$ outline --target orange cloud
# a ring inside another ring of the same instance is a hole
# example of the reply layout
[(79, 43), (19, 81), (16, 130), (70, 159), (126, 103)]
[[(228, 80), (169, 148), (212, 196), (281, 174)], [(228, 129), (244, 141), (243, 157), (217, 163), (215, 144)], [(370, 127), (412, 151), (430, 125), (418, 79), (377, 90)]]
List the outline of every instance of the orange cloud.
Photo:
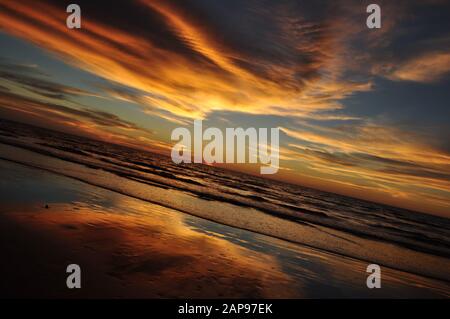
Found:
[[(393, 202), (397, 205), (405, 206), (405, 198), (410, 203), (409, 208), (414, 209), (430, 210), (445, 215), (450, 207), (448, 200), (450, 193), (450, 154), (429, 146), (416, 134), (399, 130), (395, 128), (369, 124), (365, 124), (358, 126), (348, 127), (326, 128), (314, 127), (315, 131), (280, 129), (296, 142), (289, 143), (288, 149), (281, 149), (281, 153), (288, 156), (288, 160), (303, 163), (307, 168), (306, 175), (314, 176), (333, 183), (344, 184), (355, 191), (346, 192), (354, 195), (356, 190), (366, 190), (366, 197), (369, 190), (373, 194), (378, 193), (377, 200)], [(402, 204), (397, 200), (391, 201), (396, 198), (403, 198)], [(333, 190), (339, 192), (339, 186)]]
[(147, 10), (149, 15), (158, 15), (189, 54), (160, 46), (152, 38), (130, 33), (109, 24), (83, 16), (83, 27), (79, 30), (69, 30), (64, 23), (67, 14), (61, 9), (42, 2), (30, 4), (1, 0), (0, 25), (5, 31), (31, 41), (48, 50), (55, 53), (65, 61), (110, 80), (143, 91), (142, 105), (150, 109), (158, 108), (186, 118), (201, 118), (211, 111), (218, 110), (244, 111), (255, 114), (287, 114), (295, 116), (305, 116), (319, 110), (330, 110), (342, 107), (338, 101), (356, 92), (370, 90), (370, 83), (347, 82), (336, 75), (324, 77), (320, 75), (323, 70), (333, 68), (334, 60), (330, 58), (332, 50), (337, 50), (337, 41), (331, 41), (327, 29), (312, 25), (307, 33), (305, 27), (292, 23), (289, 27), (282, 25), (285, 32), (283, 47), (288, 53), (282, 63), (267, 64), (268, 60), (241, 52), (212, 36), (206, 27), (166, 1), (142, 1), (142, 10)]
[(394, 80), (398, 80), (420, 82), (428, 83), (437, 81), (450, 72), (450, 52), (434, 52), (432, 53), (428, 53), (422, 56), (415, 57), (399, 65), (395, 65), (385, 66), (385, 71), (387, 71), (387, 77)]

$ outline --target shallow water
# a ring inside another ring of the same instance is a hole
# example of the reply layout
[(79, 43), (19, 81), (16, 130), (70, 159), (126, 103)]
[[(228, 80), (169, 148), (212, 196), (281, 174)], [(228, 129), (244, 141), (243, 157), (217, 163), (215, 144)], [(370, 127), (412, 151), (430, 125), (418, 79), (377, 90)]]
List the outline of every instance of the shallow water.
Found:
[[(1, 220), (6, 219), (28, 226), (38, 233), (44, 233), (54, 241), (64, 245), (63, 258), (82, 264), (83, 274), (90, 274), (80, 297), (253, 297), (280, 298), (349, 297), (448, 297), (448, 286), (437, 281), (385, 268), (382, 272), (382, 289), (372, 291), (366, 287), (366, 269), (367, 263), (295, 244), (267, 236), (223, 225), (113, 192), (62, 176), (5, 161), (0, 161)], [(28, 282), (26, 292), (44, 297), (49, 296), (70, 296), (68, 291), (53, 289), (51, 281), (42, 286)], [(42, 257), (37, 260), (27, 260), (30, 269), (53, 269), (58, 263), (51, 259)], [(22, 294), (14, 269), (5, 276), (15, 280), (13, 297)], [(2, 294), (11, 289), (6, 281), (2, 283)], [(8, 260), (25, 257), (10, 255)], [(4, 239), (8, 240), (8, 234), (3, 234)]]

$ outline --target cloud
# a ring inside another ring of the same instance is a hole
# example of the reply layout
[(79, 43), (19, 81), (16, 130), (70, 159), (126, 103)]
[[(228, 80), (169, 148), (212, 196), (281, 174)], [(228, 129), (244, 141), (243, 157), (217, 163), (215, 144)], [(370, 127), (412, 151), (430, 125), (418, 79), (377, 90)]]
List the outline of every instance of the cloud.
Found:
[(432, 147), (422, 138), (417, 134), (394, 127), (385, 126), (364, 122), (363, 124), (343, 125), (335, 127), (329, 127), (311, 126), (317, 131), (281, 128), (287, 135), (308, 143), (319, 146), (330, 151), (353, 152), (364, 153), (382, 157), (387, 156), (394, 159), (402, 159), (407, 158), (411, 161), (441, 164), (448, 164), (450, 160), (450, 154), (437, 150)]
[[(42, 2), (30, 6), (25, 3), (0, 1), (2, 9), (0, 13), (0, 24), (5, 31), (27, 39), (55, 53), (68, 62), (110, 80), (147, 93), (152, 100), (153, 106), (182, 117), (195, 118), (205, 117), (210, 111), (221, 110), (243, 111), (254, 114), (280, 114), (303, 115), (320, 110), (330, 110), (341, 108), (339, 101), (356, 92), (370, 90), (370, 82), (350, 80), (341, 77), (336, 71), (334, 54), (341, 50), (339, 42), (335, 37), (331, 17), (325, 17), (325, 22), (315, 18), (301, 17), (302, 8), (289, 1), (274, 3), (268, 8), (252, 3), (238, 6), (243, 11), (242, 21), (248, 21), (241, 28), (237, 28), (223, 20), (223, 16), (213, 4), (200, 6), (198, 2), (190, 2), (199, 10), (187, 10), (187, 3), (179, 1), (141, 1), (123, 5), (131, 17), (127, 21), (127, 29), (121, 29), (108, 18), (96, 14), (99, 8), (83, 16), (83, 29), (70, 31), (63, 23), (66, 13), (58, 7)], [(234, 10), (236, 5), (229, 1), (224, 10)], [(141, 25), (144, 18), (151, 22)], [(116, 19), (125, 19), (120, 17), (112, 12)], [(167, 37), (165, 41), (161, 39), (161, 34)], [(260, 26), (259, 33), (253, 31)]]
[(145, 114), (147, 114), (162, 118), (170, 122), (181, 125), (187, 125), (189, 122), (186, 118), (167, 111), (162, 106), (175, 102), (170, 100), (166, 97), (148, 93), (138, 90), (132, 89), (130, 88), (109, 83), (107, 84), (95, 85), (112, 98), (119, 100), (135, 104), (139, 106)]
[(395, 65), (387, 65), (381, 66), (381, 72), (385, 73), (385, 76), (392, 80), (401, 81), (408, 81), (428, 83), (435, 82), (441, 79), (450, 73), (450, 52), (432, 52), (418, 57), (414, 57), (402, 63)]
[(113, 114), (101, 111), (94, 110), (83, 107), (78, 109), (55, 103), (42, 101), (9, 92), (0, 92), (1, 99), (0, 108), (6, 109), (21, 113), (32, 115), (36, 117), (43, 118), (48, 121), (63, 123), (72, 123), (71, 126), (75, 124), (79, 125), (81, 129), (87, 125), (92, 126), (100, 126), (109, 129), (120, 129), (126, 131), (138, 131), (142, 133), (152, 134), (152, 132), (141, 128), (131, 122), (125, 121)]
[[(403, 131), (397, 128), (377, 125), (371, 123), (363, 122), (352, 126), (320, 127), (311, 127), (307, 130), (293, 130), (286, 127), (281, 130), (291, 139), (287, 144), (289, 160), (304, 163), (311, 175), (329, 179), (339, 183), (343, 183), (355, 189), (362, 188), (372, 192), (385, 192), (383, 201), (394, 197), (395, 193), (411, 202), (442, 207), (436, 211), (448, 209), (448, 202), (444, 204), (450, 193), (450, 153), (432, 147), (418, 134), (414, 132)], [(280, 152), (285, 155), (285, 149)]]
[(97, 96), (94, 93), (74, 87), (57, 83), (46, 78), (44, 73), (40, 71), (36, 65), (30, 65), (13, 63), (0, 60), (0, 79), (15, 83), (29, 91), (47, 98), (58, 99), (66, 99), (70, 97), (83, 95), (84, 96)]
[[(213, 111), (238, 111), (254, 114), (267, 114), (305, 117), (320, 112), (342, 109), (344, 100), (356, 93), (374, 90), (372, 75), (381, 75), (393, 80), (434, 81), (445, 75), (448, 69), (448, 55), (444, 53), (431, 53), (423, 49), (418, 51), (414, 44), (408, 44), (410, 55), (400, 61), (391, 57), (403, 56), (394, 43), (406, 41), (401, 23), (409, 19), (413, 9), (423, 8), (423, 1), (380, 1), (383, 11), (383, 29), (369, 33), (365, 25), (365, 2), (325, 1), (302, 3), (287, 0), (262, 3), (251, 1), (244, 4), (234, 1), (211, 3), (200, 1), (176, 1), (144, 0), (128, 2), (120, 1), (105, 14), (103, 7), (88, 1), (80, 1), (83, 11), (83, 29), (70, 31), (63, 22), (68, 14), (50, 1), (32, 3), (0, 0), (0, 25), (3, 30), (31, 41), (57, 55), (67, 62), (112, 81), (142, 92), (140, 99), (154, 111), (159, 108), (179, 118), (203, 118)], [(446, 5), (441, 1), (427, 1), (436, 9)], [(59, 93), (50, 91), (41, 93), (50, 95)]]

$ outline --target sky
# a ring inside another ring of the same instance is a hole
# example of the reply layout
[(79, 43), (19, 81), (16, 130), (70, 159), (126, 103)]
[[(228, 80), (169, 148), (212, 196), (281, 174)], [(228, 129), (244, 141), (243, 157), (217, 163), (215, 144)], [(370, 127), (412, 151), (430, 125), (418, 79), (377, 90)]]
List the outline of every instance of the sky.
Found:
[[(203, 119), (205, 127), (280, 127), (280, 171), (271, 178), (392, 205), (450, 217), (450, 48), (450, 2), (442, 0), (375, 1), (381, 7), (381, 29), (368, 29), (366, 7), (374, 1), (213, 0), (57, 1), (0, 1), (0, 117), (168, 154), (175, 143), (170, 140), (172, 129), (182, 126), (190, 127), (195, 119)], [(74, 2), (81, 6), (82, 29), (67, 29), (66, 6)], [(229, 168), (252, 172), (253, 168), (242, 165)]]

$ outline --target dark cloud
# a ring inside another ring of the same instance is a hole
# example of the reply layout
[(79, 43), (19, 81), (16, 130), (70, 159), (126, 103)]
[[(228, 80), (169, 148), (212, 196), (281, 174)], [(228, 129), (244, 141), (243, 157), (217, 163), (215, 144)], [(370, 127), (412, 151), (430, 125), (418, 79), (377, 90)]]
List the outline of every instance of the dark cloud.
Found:
[(41, 114), (50, 118), (61, 120), (70, 121), (77, 119), (81, 122), (91, 123), (102, 126), (112, 128), (118, 128), (130, 130), (140, 130), (144, 132), (145, 130), (140, 128), (136, 125), (127, 121), (122, 120), (118, 116), (106, 112), (89, 109), (84, 107), (77, 109), (55, 103), (45, 102), (26, 97), (12, 93), (4, 92), (0, 92), (1, 101), (0, 104), (0, 108), (6, 108), (18, 111), (19, 112), (36, 112), (36, 114)]
[[(132, 1), (128, 0), (117, 0), (112, 3), (105, 1), (78, 0), (77, 3), (82, 9), (83, 19), (97, 22), (102, 25), (109, 26), (126, 26), (127, 33), (133, 34), (138, 38), (145, 39), (152, 43), (157, 47), (162, 49), (181, 54), (194, 61), (202, 62), (206, 61), (203, 56), (199, 54), (183, 43), (173, 31), (170, 25), (167, 25), (164, 19), (157, 12), (150, 10), (137, 0)], [(88, 36), (104, 42), (120, 50), (127, 50), (130, 54), (134, 55), (138, 58), (142, 58), (142, 52), (138, 50), (134, 50), (127, 45), (122, 44), (87, 28), (83, 30)], [(66, 9), (65, 8), (74, 1), (51, 0), (47, 2), (55, 7)]]
[(93, 93), (88, 91), (54, 82), (44, 77), (44, 73), (40, 71), (37, 66), (33, 65), (20, 64), (3, 61), (0, 60), (0, 79), (8, 80), (17, 84), (31, 92), (38, 94), (45, 97), (56, 99), (67, 99), (70, 97), (81, 95), (93, 95)]

